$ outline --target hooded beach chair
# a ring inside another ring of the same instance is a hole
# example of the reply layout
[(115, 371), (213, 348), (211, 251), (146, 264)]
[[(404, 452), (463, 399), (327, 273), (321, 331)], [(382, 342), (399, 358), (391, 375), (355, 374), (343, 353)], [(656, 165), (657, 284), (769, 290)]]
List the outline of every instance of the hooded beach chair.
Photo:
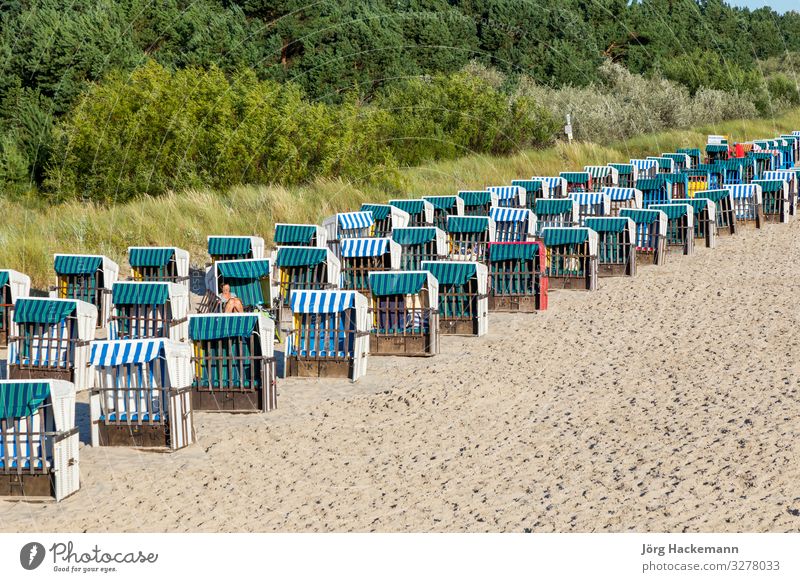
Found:
[(642, 198), (643, 208), (646, 209), (655, 204), (668, 204), (672, 199), (670, 184), (666, 180), (664, 175), (658, 175), (657, 177), (640, 179), (637, 181), (636, 188), (642, 192)]
[(295, 224), (277, 223), (275, 226), (275, 232), (273, 241), (276, 246), (302, 246), (322, 248), (327, 248), (327, 233), (321, 226), (308, 224)]
[(598, 263), (598, 234), (587, 227), (575, 227), (569, 228), (547, 227), (542, 230), (541, 237), (546, 248), (547, 258), (545, 271), (548, 278), (549, 287), (559, 289), (577, 289), (593, 291), (597, 289)]
[(254, 236), (228, 236), (214, 235), (207, 238), (207, 249), (213, 265), (216, 261), (229, 260), (263, 259), (265, 251), (265, 243), (263, 238)]
[(462, 199), (464, 203), (464, 216), (487, 216), (491, 208), (498, 206), (498, 198), (497, 194), (488, 190), (481, 191), (458, 191), (458, 197)]
[(568, 194), (567, 183), (566, 179), (560, 176), (534, 176), (530, 179), (533, 181), (540, 181), (547, 185), (547, 189), (549, 193), (548, 198), (565, 198)]
[(58, 379), (73, 383), (78, 391), (91, 388), (91, 377), (87, 371), (89, 343), (95, 338), (97, 308), (86, 302), (75, 300), (27, 297), (18, 299), (15, 305), (9, 341), (8, 379)]
[(536, 216), (529, 209), (507, 208), (493, 208), (490, 212), (489, 217), (495, 222), (495, 242), (526, 242), (532, 240), (536, 233)]
[(693, 168), (682, 171), (681, 174), (686, 178), (687, 198), (693, 198), (698, 192), (712, 189), (712, 181), (711, 174), (708, 172), (699, 168)]
[(483, 262), (486, 258), (486, 250), (489, 243), (496, 241), (496, 225), (492, 218), (485, 216), (448, 216), (446, 225), (449, 244), (449, 259), (456, 261), (476, 261)]
[(763, 211), (761, 186), (759, 184), (747, 184), (727, 186), (725, 188), (730, 191), (732, 195), (737, 226), (761, 228), (764, 220)]
[(666, 157), (649, 156), (645, 159), (657, 161), (658, 165), (658, 174), (673, 174), (676, 170), (676, 166), (675, 162), (672, 158)]
[(560, 175), (566, 182), (567, 193), (569, 194), (575, 192), (588, 192), (592, 191), (592, 180), (590, 172), (561, 172)]
[(662, 265), (666, 260), (666, 248), (667, 218), (663, 211), (644, 209), (622, 209), (619, 217), (627, 217), (634, 221), (636, 229), (636, 241), (637, 267), (647, 264)]
[(615, 187), (619, 185), (619, 171), (615, 168), (609, 165), (604, 166), (585, 166), (584, 171), (588, 173), (592, 180), (593, 188), (597, 190), (607, 187)]
[(722, 176), (721, 181), (722, 185), (734, 185), (744, 183), (744, 166), (742, 158), (731, 158), (731, 159), (719, 161), (716, 164)]
[(780, 138), (788, 142), (792, 146), (793, 156), (795, 162), (800, 161), (800, 136), (788, 134), (780, 135)]
[(401, 247), (400, 269), (413, 271), (420, 269), (422, 261), (430, 261), (446, 259), (449, 253), (447, 234), (439, 228), (430, 226), (426, 227), (410, 227), (402, 229), (396, 229), (392, 234), (392, 240)]
[(486, 189), (497, 195), (498, 199), (497, 206), (503, 208), (517, 208), (522, 209), (527, 208), (526, 203), (526, 189), (517, 185), (511, 185), (507, 186), (491, 186)]
[(786, 182), (788, 187), (789, 207), (789, 214), (795, 216), (798, 196), (798, 170), (779, 170), (764, 172), (760, 179), (766, 181), (777, 180)]
[(327, 218), (322, 222), (327, 234), (327, 245), (337, 258), (341, 258), (340, 251), (341, 241), (351, 238), (367, 238), (375, 236), (375, 225), (372, 212), (368, 211), (348, 212), (339, 213)]
[(156, 282), (126, 282), (116, 282), (112, 291), (113, 308), (109, 326), (109, 339), (134, 339), (167, 338), (177, 341), (186, 341), (188, 330), (189, 296), (185, 286), (176, 283)]
[(378, 204), (364, 203), (359, 210), (363, 211), (367, 211), (372, 213), (374, 224), (374, 230), (373, 235), (376, 237), (385, 237), (390, 236), (394, 228), (401, 228), (409, 226), (410, 220), (410, 215), (406, 212), (396, 207), (389, 204)]
[(643, 197), (641, 191), (635, 188), (611, 187), (605, 187), (600, 191), (604, 194), (608, 195), (609, 199), (610, 209), (608, 214), (612, 216), (618, 216), (619, 212), (622, 208), (642, 208), (642, 203)]
[(97, 327), (106, 328), (111, 311), (111, 290), (119, 275), (119, 266), (107, 257), (98, 255), (75, 255), (55, 254), (54, 259), (54, 268), (58, 283), (50, 289), (50, 296), (54, 298), (71, 299), (77, 299), (95, 305), (98, 310), (98, 316)]
[(775, 157), (771, 152), (761, 151), (754, 151), (747, 155), (747, 158), (752, 160), (754, 167), (753, 177), (750, 179), (759, 179), (768, 171), (773, 171), (776, 169), (774, 161)]
[(536, 203), (534, 212), (536, 216), (536, 226), (537, 236), (540, 235), (543, 228), (550, 227), (567, 227), (578, 226), (579, 222), (579, 208), (577, 203), (572, 198), (563, 198), (559, 199), (538, 199)]
[(754, 180), (750, 185), (759, 185), (762, 195), (762, 208), (764, 220), (768, 222), (786, 223), (789, 219), (791, 207), (791, 200), (789, 194), (789, 184), (783, 179), (777, 180)]
[(340, 281), (341, 268), (339, 259), (327, 248), (298, 247), (279, 247), (276, 253), (276, 265), (278, 272), (278, 298), (281, 306), (288, 306), (291, 292), (295, 290), (325, 290), (339, 287)]
[(219, 298), (224, 285), (230, 285), (231, 293), (239, 298), (245, 311), (257, 311), (270, 312), (275, 317), (272, 274), (270, 259), (256, 259), (222, 260), (216, 262), (211, 269), (213, 279), (210, 289), (215, 298), (214, 307), (206, 312), (220, 312), (224, 309)]
[(702, 151), (698, 148), (678, 148), (676, 153), (680, 153), (688, 155), (691, 163), (691, 167), (695, 167), (699, 165), (702, 161)]
[(689, 155), (685, 153), (663, 153), (661, 157), (672, 159), (675, 165), (674, 170), (676, 172), (683, 171), (692, 168), (692, 163), (691, 159)]
[(488, 271), (486, 265), (476, 262), (436, 261), (423, 263), (422, 268), (431, 272), (438, 282), (439, 329), (442, 334), (452, 335), (481, 336), (488, 332)]
[(51, 379), (29, 380), (0, 380), (0, 497), (19, 497), (30, 499), (49, 497), (59, 501), (78, 491), (80, 486), (79, 433), (75, 418), (76, 394), (74, 385), (68, 381)]
[(178, 450), (195, 442), (191, 389), (192, 379), (191, 348), (189, 344), (160, 338), (153, 339), (96, 341), (92, 343), (91, 360), (95, 381), (90, 400), (91, 442), (93, 447), (103, 446), (150, 447)]
[(389, 204), (409, 214), (410, 220), (408, 226), (415, 227), (432, 226), (434, 223), (434, 209), (432, 204), (422, 199), (398, 199), (394, 200), (390, 200)]
[(433, 225), (441, 229), (446, 230), (448, 216), (464, 216), (464, 200), (457, 196), (428, 196), (422, 198), (433, 206)]
[(579, 224), (582, 225), (587, 217), (602, 216), (611, 216), (611, 204), (609, 195), (602, 192), (581, 192), (570, 194), (570, 198), (575, 201), (578, 206), (579, 220)]
[(400, 269), (401, 259), (401, 246), (389, 238), (365, 238), (363, 239), (350, 239), (342, 241), (341, 254), (342, 288), (357, 291), (365, 295), (369, 295), (369, 273), (376, 271), (387, 271)]
[(31, 284), (30, 277), (22, 273), (8, 269), (2, 269), (0, 272), (0, 348), (7, 347), (12, 325), (14, 304), (18, 299), (29, 296)]
[(192, 409), (228, 412), (267, 412), (277, 408), (276, 372), (274, 350), (275, 322), (262, 313), (195, 314), (189, 316), (189, 338), (192, 344)]
[(287, 335), (285, 351), (285, 370), (287, 376), (348, 378), (355, 382), (366, 373), (371, 323), (369, 319), (367, 298), (357, 292), (336, 290), (322, 291), (295, 290), (291, 292), (290, 300), (293, 317), (293, 330)]
[(585, 226), (598, 234), (598, 277), (625, 276), (636, 276), (636, 226), (632, 219), (624, 217), (593, 217), (586, 219)]
[(632, 164), (611, 163), (607, 165), (617, 171), (618, 175), (618, 186), (625, 188), (634, 188), (639, 176), (637, 167)]
[(651, 206), (651, 210), (659, 210), (663, 212), (667, 218), (667, 252), (676, 252), (683, 255), (693, 255), (694, 247), (694, 209), (689, 205), (675, 201), (668, 204), (655, 205)]
[(128, 252), (129, 263), (131, 268), (133, 281), (178, 283), (186, 287), (187, 291), (190, 291), (189, 267), (190, 259), (188, 251), (174, 247), (129, 247)]
[(708, 248), (715, 248), (718, 229), (716, 218), (716, 205), (710, 199), (699, 197), (675, 201), (671, 204), (687, 204), (693, 209), (694, 239), (703, 241), (704, 246)]
[(729, 159), (729, 146), (726, 144), (716, 144), (710, 143), (705, 146), (706, 162), (711, 164), (720, 161)]
[(634, 166), (637, 170), (638, 177), (637, 182), (638, 184), (638, 180), (655, 178), (659, 173), (659, 165), (658, 161), (649, 159), (631, 159), (630, 164)]
[(732, 194), (730, 190), (726, 189), (714, 189), (716, 190), (699, 191), (695, 193), (695, 198), (702, 199), (706, 199), (712, 202), (715, 207), (714, 213), (715, 213), (717, 228), (716, 236), (728, 236), (736, 233), (736, 216)]
[(430, 356), (439, 354), (438, 288), (438, 282), (429, 271), (388, 271), (369, 274), (371, 302), (370, 312), (372, 325), (370, 336), (370, 354), (377, 355), (418, 356)]
[(547, 198), (551, 197), (548, 183), (544, 181), (532, 179), (533, 180), (512, 180), (511, 185), (522, 187), (526, 192), (526, 208), (532, 211), (535, 204), (535, 200), (541, 198)]
[(488, 266), (489, 287), (488, 311), (525, 312), (533, 312), (547, 309), (548, 291), (548, 279), (545, 273), (546, 253), (545, 246), (539, 241), (534, 242), (500, 242), (490, 244)]

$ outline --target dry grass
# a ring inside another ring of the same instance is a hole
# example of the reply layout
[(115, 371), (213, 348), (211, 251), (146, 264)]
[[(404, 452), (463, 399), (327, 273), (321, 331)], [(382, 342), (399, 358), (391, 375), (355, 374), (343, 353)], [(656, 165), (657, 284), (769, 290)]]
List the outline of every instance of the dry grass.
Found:
[(339, 211), (358, 208), (365, 201), (384, 201), (394, 197), (434, 195), (509, 183), (511, 179), (542, 175), (554, 175), (561, 171), (580, 168), (588, 164), (602, 164), (674, 150), (679, 147), (700, 147), (709, 133), (729, 134), (732, 139), (750, 139), (774, 136), (800, 128), (800, 109), (775, 119), (734, 121), (688, 130), (662, 132), (604, 145), (589, 143), (558, 144), (551, 149), (522, 152), (508, 157), (474, 156), (407, 169), (403, 173), (405, 185), (402, 192), (360, 187), (341, 180), (319, 181), (304, 187), (288, 188), (277, 186), (239, 186), (223, 194), (210, 191), (191, 191), (138, 200), (127, 204), (108, 207), (79, 203), (68, 203), (56, 206), (0, 198), (0, 212), (4, 218), (0, 233), (0, 266), (19, 270), (32, 276), (34, 287), (42, 288), (52, 282), (52, 254), (56, 252), (94, 253), (106, 254), (124, 266), (129, 245), (174, 245), (188, 250), (197, 265), (206, 263), (206, 236), (210, 234), (259, 235), (270, 241), (275, 222), (320, 222), (324, 217)]

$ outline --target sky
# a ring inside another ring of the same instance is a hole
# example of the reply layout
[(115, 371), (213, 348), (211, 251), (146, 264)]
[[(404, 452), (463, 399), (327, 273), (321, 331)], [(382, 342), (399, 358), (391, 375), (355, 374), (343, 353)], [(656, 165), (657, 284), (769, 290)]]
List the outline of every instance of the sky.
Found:
[(747, 7), (753, 9), (768, 6), (778, 12), (785, 12), (791, 9), (800, 11), (800, 2), (797, 0), (728, 0), (728, 3), (735, 6)]

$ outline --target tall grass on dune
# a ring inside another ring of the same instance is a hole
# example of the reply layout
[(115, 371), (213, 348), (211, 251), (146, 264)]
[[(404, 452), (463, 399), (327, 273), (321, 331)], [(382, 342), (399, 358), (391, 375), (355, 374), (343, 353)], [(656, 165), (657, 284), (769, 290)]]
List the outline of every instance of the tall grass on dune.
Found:
[(335, 212), (358, 209), (365, 201), (382, 202), (394, 197), (409, 197), (453, 193), (459, 190), (506, 184), (513, 179), (541, 175), (557, 175), (560, 171), (580, 169), (585, 165), (600, 164), (672, 151), (679, 147), (701, 147), (709, 133), (728, 134), (734, 141), (773, 136), (800, 128), (800, 110), (794, 110), (778, 118), (738, 120), (694, 128), (642, 135), (622, 141), (559, 143), (550, 149), (525, 151), (514, 155), (498, 157), (477, 155), (402, 170), (402, 187), (390, 189), (367, 185), (356, 185), (341, 179), (318, 180), (306, 186), (287, 188), (279, 186), (238, 186), (224, 192), (192, 190), (155, 197), (142, 197), (124, 204), (108, 206), (77, 202), (49, 205), (33, 200), (16, 200), (0, 197), (0, 266), (25, 272), (31, 276), (35, 287), (42, 288), (52, 283), (52, 256), (54, 252), (97, 253), (104, 254), (119, 262), (124, 273), (127, 247), (133, 245), (172, 245), (188, 249), (196, 266), (207, 262), (206, 237), (211, 234), (258, 235), (270, 242), (276, 222), (318, 222)]

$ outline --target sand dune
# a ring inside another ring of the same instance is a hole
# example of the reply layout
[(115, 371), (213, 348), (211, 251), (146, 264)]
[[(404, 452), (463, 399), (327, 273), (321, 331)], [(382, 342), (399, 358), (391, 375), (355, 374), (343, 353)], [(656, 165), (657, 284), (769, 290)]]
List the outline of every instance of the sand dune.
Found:
[(87, 446), (81, 450), (82, 489), (63, 503), (0, 502), (0, 531), (525, 531), (784, 531), (800, 529), (800, 440), (798, 380), (800, 369), (800, 276), (800, 223), (792, 222), (723, 239), (716, 250), (698, 249), (694, 257), (669, 256), (667, 266), (642, 268), (637, 279), (603, 279), (597, 293), (552, 292), (549, 311), (531, 316), (492, 314), (487, 338), (443, 338), (441, 356), (429, 359), (371, 358), (368, 377), (359, 382), (293, 380), (280, 382), (279, 411), (265, 415), (196, 414), (197, 445), (173, 454)]

